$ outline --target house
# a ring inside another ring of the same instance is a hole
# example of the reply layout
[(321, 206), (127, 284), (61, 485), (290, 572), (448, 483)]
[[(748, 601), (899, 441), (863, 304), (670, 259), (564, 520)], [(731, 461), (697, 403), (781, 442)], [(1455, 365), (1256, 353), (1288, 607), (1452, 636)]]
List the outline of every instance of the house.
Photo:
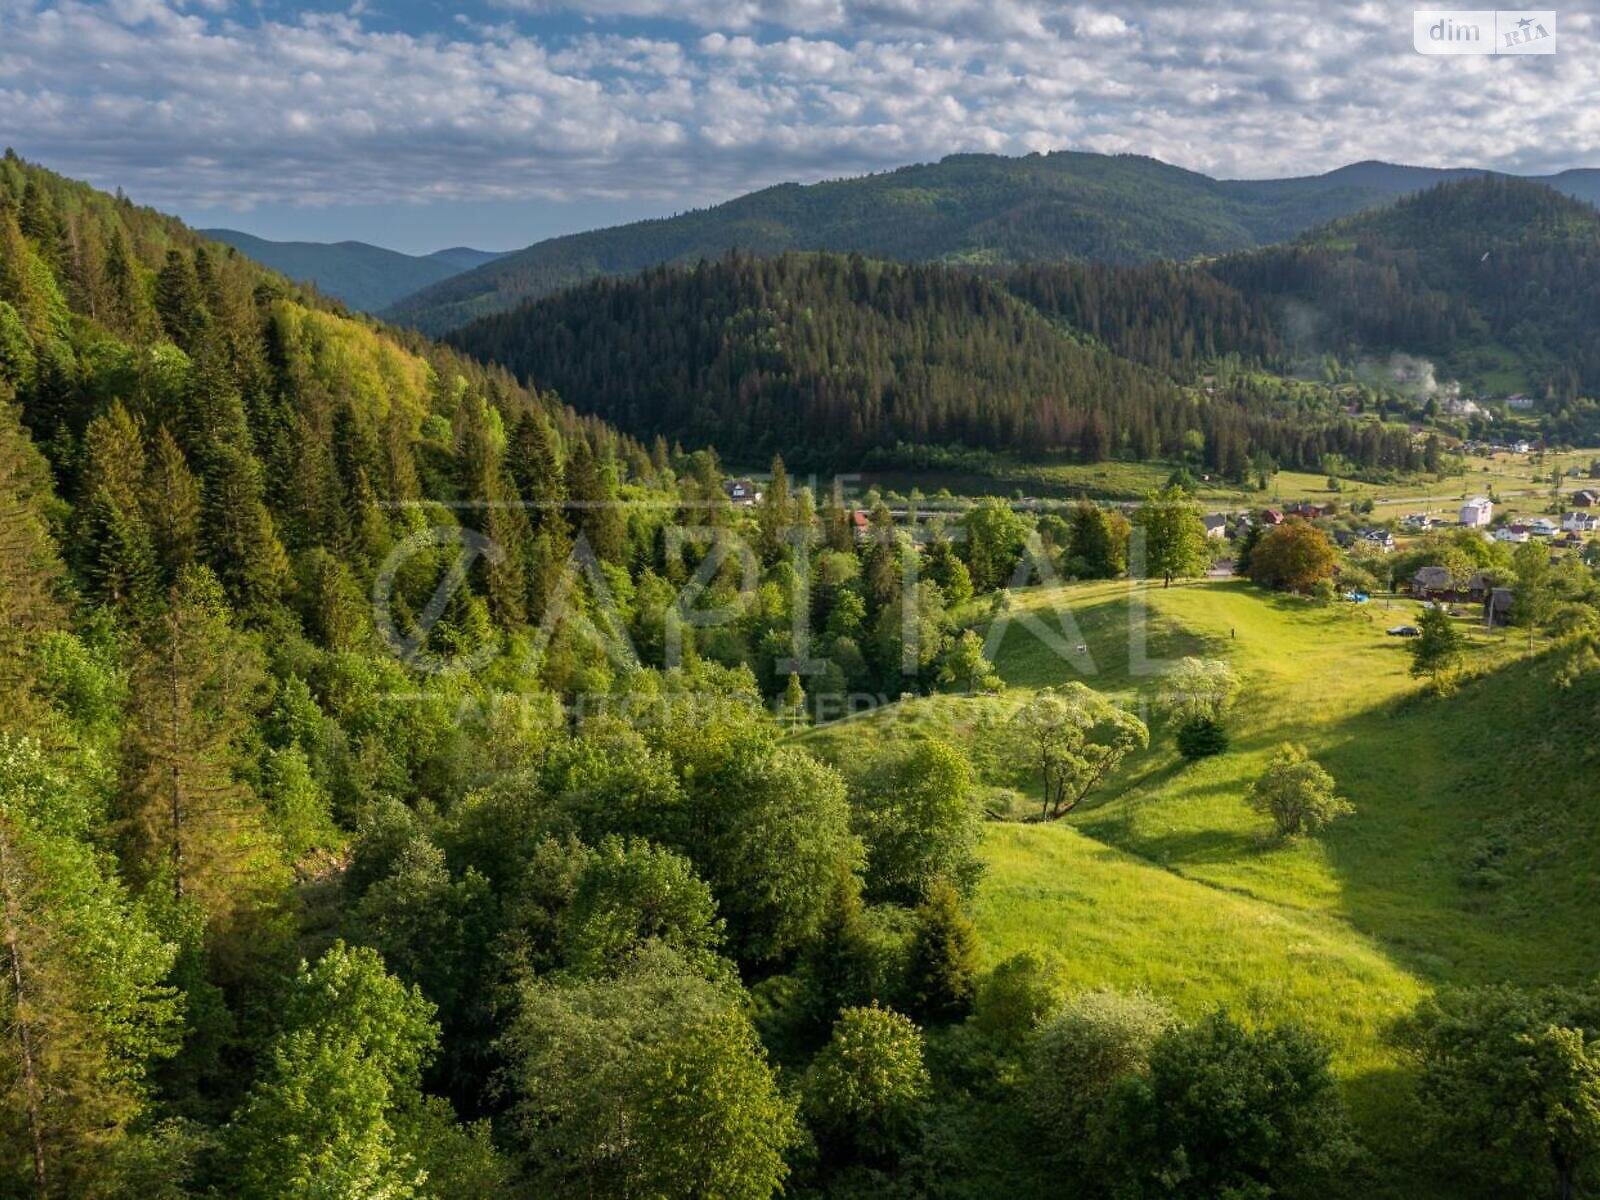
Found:
[(1529, 526), (1520, 524), (1502, 526), (1495, 534), (1495, 540), (1503, 543), (1516, 544), (1528, 543), (1533, 535)]
[(1465, 502), (1461, 507), (1459, 513), (1459, 524), (1471, 528), (1484, 528), (1492, 522), (1494, 506), (1491, 500), (1481, 497), (1476, 497)]
[(1574, 493), (1572, 500), (1575, 507), (1582, 508), (1591, 508), (1600, 506), (1600, 492), (1592, 489), (1583, 489)]
[(1534, 401), (1532, 397), (1522, 393), (1517, 393), (1508, 397), (1506, 403), (1511, 410), (1525, 411), (1533, 409)]
[(762, 493), (754, 482), (748, 479), (730, 479), (725, 482), (725, 491), (730, 501), (737, 505), (748, 506), (758, 503), (762, 497)]
[(1264, 510), (1261, 515), (1261, 525), (1269, 527), (1281, 525), (1284, 521), (1284, 515), (1281, 511), (1269, 508)]
[(871, 525), (870, 514), (864, 509), (853, 509), (851, 516), (851, 522), (854, 535), (857, 540), (862, 540), (870, 535)]
[(1394, 536), (1389, 530), (1379, 527), (1360, 530), (1358, 536), (1365, 543), (1377, 549), (1384, 554), (1393, 553), (1396, 548), (1396, 542)]
[(1546, 517), (1538, 517), (1527, 523), (1530, 531), (1534, 537), (1541, 538), (1553, 537), (1559, 530), (1558, 523)]
[(1416, 571), (1410, 583), (1411, 594), (1419, 598), (1429, 599), (1452, 598), (1457, 592), (1453, 577), (1447, 568), (1440, 566), (1423, 566)]
[(1228, 530), (1229, 520), (1226, 514), (1209, 514), (1202, 519), (1207, 539), (1221, 540), (1225, 538)]
[(1439, 522), (1433, 517), (1426, 513), (1415, 513), (1403, 517), (1401, 523), (1406, 529), (1418, 532), (1426, 532), (1435, 527)]
[(1307, 521), (1313, 521), (1332, 514), (1334, 510), (1331, 506), (1308, 503), (1302, 503), (1291, 507), (1288, 511), (1288, 515)]
[(1586, 534), (1595, 532), (1600, 529), (1600, 515), (1574, 511), (1565, 515), (1561, 523), (1561, 529), (1570, 534)]
[(1510, 449), (1513, 453), (1520, 454), (1529, 454), (1533, 449), (1533, 444), (1526, 440), (1518, 440), (1511, 445)]

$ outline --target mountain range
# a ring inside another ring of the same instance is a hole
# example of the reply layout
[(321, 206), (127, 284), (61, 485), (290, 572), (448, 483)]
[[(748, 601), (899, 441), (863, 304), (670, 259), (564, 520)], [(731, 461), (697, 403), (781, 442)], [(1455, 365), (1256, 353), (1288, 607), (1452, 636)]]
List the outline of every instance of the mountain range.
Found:
[(313, 284), (323, 293), (359, 311), (375, 313), (419, 289), (493, 261), (502, 254), (457, 246), (419, 257), (358, 241), (323, 243), (299, 241), (272, 241), (232, 229), (214, 228), (200, 231), (204, 236), (234, 247), (255, 261), (294, 280)]
[[(1449, 180), (1487, 174), (1470, 168), (1440, 169), (1362, 161), (1318, 176), (1263, 180), (1219, 180), (1141, 156), (1064, 152), (1023, 157), (965, 154), (878, 174), (806, 185), (784, 183), (706, 209), (543, 241), (406, 295), (383, 313), (388, 320), (435, 334), (595, 277), (628, 274), (654, 265), (717, 257), (733, 249), (763, 254), (792, 250), (854, 251), (901, 261), (989, 264), (1074, 260), (1127, 264), (1222, 255), (1294, 238), (1308, 229)], [(1600, 171), (1583, 168), (1539, 180), (1579, 200), (1600, 201)]]

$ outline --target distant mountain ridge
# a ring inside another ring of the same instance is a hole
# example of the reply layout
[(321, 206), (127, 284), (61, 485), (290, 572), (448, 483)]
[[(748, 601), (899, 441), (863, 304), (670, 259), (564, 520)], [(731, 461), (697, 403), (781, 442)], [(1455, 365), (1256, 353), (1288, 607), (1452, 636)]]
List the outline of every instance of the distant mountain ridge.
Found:
[(201, 229), (202, 235), (231, 246), (255, 261), (294, 280), (313, 283), (321, 292), (361, 311), (375, 313), (407, 295), (459, 273), (479, 267), (500, 257), (500, 253), (456, 246), (418, 257), (355, 240), (332, 243), (269, 240), (231, 229)]
[[(797, 250), (855, 251), (901, 261), (1007, 264), (1069, 260), (1127, 264), (1222, 255), (1290, 239), (1310, 228), (1446, 181), (1490, 172), (1358, 162), (1318, 176), (1265, 180), (1218, 180), (1143, 156), (1061, 152), (1019, 158), (968, 153), (878, 174), (806, 185), (783, 184), (739, 197), (711, 208), (543, 241), (404, 297), (384, 312), (385, 318), (435, 334), (596, 277), (630, 274), (653, 265), (717, 257), (733, 249), (760, 254)], [(1600, 170), (1567, 171), (1543, 181), (1582, 200), (1600, 200)]]

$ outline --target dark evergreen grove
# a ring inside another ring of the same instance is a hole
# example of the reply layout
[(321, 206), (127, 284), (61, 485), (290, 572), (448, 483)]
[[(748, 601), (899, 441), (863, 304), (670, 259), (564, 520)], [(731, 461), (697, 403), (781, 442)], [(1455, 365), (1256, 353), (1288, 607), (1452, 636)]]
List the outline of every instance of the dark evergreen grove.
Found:
[[(1172, 294), (1195, 299), (1192, 311), (1174, 303), (1171, 328), (1133, 329), (1127, 310), (1158, 269), (1125, 276), (1041, 268), (1005, 281), (945, 266), (899, 266), (850, 256), (788, 254), (765, 259), (736, 256), (687, 268), (657, 268), (630, 279), (597, 281), (452, 333), (451, 344), (581, 400), (582, 407), (638, 435), (658, 431), (691, 445), (715, 443), (723, 453), (748, 460), (780, 451), (793, 460), (849, 468), (868, 450), (907, 442), (1067, 454), (1078, 460), (1181, 458), (1197, 439), (1209, 467), (1241, 478), (1256, 455), (1267, 455), (1284, 466), (1315, 468), (1332, 452), (1364, 465), (1414, 470), (1419, 464), (1405, 429), (1360, 425), (1326, 409), (1288, 419), (1279, 388), (1243, 382), (1219, 396), (1180, 386), (1162, 371), (1180, 362), (1192, 366), (1203, 352), (1236, 354), (1254, 339), (1269, 348), (1274, 336), (1231, 289), (1214, 282), (1191, 289), (1183, 272), (1168, 271)], [(1092, 330), (1119, 351), (1148, 360), (1143, 366), (1079, 334)], [(1197, 343), (1191, 326), (1216, 322)]]

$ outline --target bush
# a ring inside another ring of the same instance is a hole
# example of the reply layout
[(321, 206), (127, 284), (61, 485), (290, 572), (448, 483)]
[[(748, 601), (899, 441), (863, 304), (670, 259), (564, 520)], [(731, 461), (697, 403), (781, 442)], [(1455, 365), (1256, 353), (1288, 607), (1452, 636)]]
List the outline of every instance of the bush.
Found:
[(1064, 995), (1060, 969), (1055, 963), (1030, 952), (1022, 952), (1004, 960), (985, 976), (977, 987), (970, 1024), (1004, 1051), (1013, 1052), (1021, 1048), (1040, 1025), (1060, 1007)]
[(929, 1089), (929, 1077), (924, 1065), (922, 1033), (908, 1018), (891, 1010), (875, 1007), (846, 1009), (835, 1024), (831, 1039), (807, 1070), (801, 1084), (802, 1109), (829, 1158), (857, 1154), (876, 1160), (893, 1159), (910, 1141)]
[(1028, 1110), (1041, 1129), (1061, 1133), (1073, 1139), (1072, 1152), (1080, 1152), (1083, 1132), (1119, 1082), (1146, 1069), (1149, 1052), (1159, 1037), (1174, 1026), (1174, 1018), (1161, 1004), (1140, 993), (1124, 994), (1109, 989), (1082, 993), (1037, 1031), (1029, 1056), (1025, 1099)]
[(1226, 752), (1230, 743), (1225, 727), (1218, 721), (1206, 718), (1201, 718), (1187, 722), (1178, 729), (1177, 742), (1180, 753), (1186, 760), (1195, 761)]
[(1219, 1197), (1325, 1197), (1334, 1193), (1357, 1154), (1324, 1045), (1296, 1026), (1247, 1030), (1220, 1012), (1195, 1025), (1166, 1031), (1150, 1050), (1147, 1074), (1131, 1079), (1116, 1098), (1114, 1132), (1104, 1147), (1103, 1171), (1108, 1179), (1122, 1179), (1118, 1194), (1209, 1200)]
[(1334, 779), (1310, 757), (1303, 746), (1285, 743), (1277, 750), (1265, 773), (1251, 788), (1248, 800), (1252, 807), (1271, 816), (1280, 835), (1286, 838), (1319, 832), (1337, 818), (1354, 812), (1354, 806), (1336, 794)]

